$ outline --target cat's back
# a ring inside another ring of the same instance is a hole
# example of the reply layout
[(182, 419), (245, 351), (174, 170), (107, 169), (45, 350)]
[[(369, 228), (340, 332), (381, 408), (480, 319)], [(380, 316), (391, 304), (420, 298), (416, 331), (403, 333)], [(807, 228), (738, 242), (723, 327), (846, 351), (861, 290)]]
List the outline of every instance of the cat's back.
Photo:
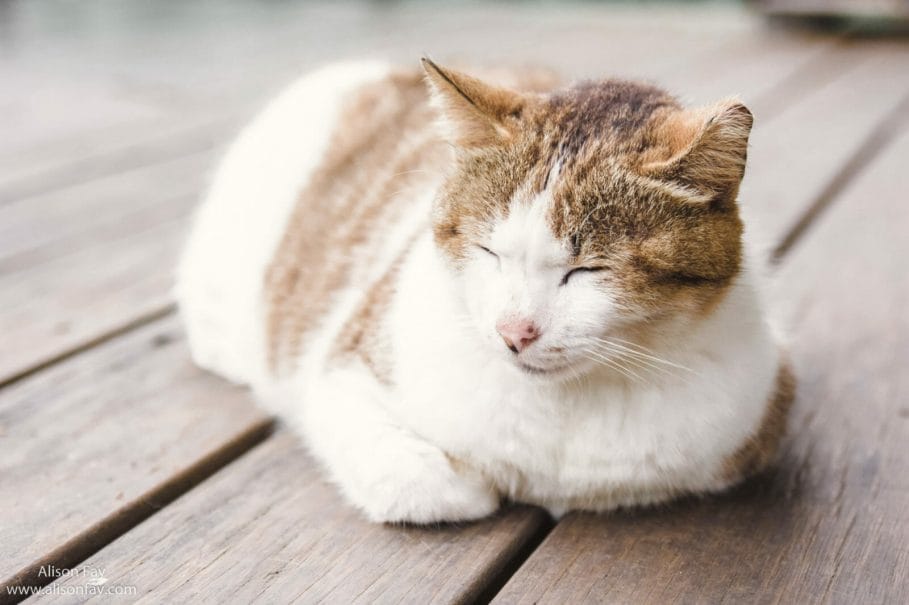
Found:
[(441, 171), (438, 165), (448, 151), (431, 126), (432, 117), (426, 91), (418, 72), (399, 72), (380, 62), (335, 64), (302, 78), (273, 102), (237, 137), (217, 170), (208, 193), (198, 211), (178, 269), (176, 294), (196, 363), (238, 382), (256, 383), (294, 363), (305, 338), (319, 326), (342, 295), (353, 290), (366, 291), (427, 214), (413, 212), (413, 205), (423, 203)]

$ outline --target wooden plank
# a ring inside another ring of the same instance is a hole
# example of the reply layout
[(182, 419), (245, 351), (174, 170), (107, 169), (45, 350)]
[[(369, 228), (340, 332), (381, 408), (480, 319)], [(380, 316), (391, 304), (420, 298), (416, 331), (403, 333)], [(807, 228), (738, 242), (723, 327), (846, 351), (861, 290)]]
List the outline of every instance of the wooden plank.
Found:
[(47, 261), (60, 258), (96, 244), (149, 228), (188, 212), (207, 179), (217, 153), (209, 151), (193, 154), (163, 163), (117, 173), (111, 176), (0, 206), (0, 274), (35, 267)]
[[(178, 248), (183, 238), (184, 220), (174, 220), (98, 244), (26, 271), (10, 273), (0, 278), (0, 305), (5, 345), (0, 352), (0, 369), (6, 382), (19, 378), (149, 318), (159, 316), (172, 307), (172, 274)], [(190, 200), (184, 200), (182, 205), (189, 207)]]
[(214, 602), (317, 602), (362, 603), (385, 602), (444, 603), (469, 602), (477, 598), (527, 545), (533, 545), (537, 534), (547, 526), (546, 514), (536, 508), (514, 507), (494, 518), (478, 523), (430, 528), (371, 525), (341, 501), (335, 488), (326, 482), (293, 436), (281, 433), (85, 562), (87, 566), (103, 565), (108, 586), (133, 586), (140, 595), (163, 601), (202, 599)]
[[(9, 36), (5, 60), (0, 66), (0, 80), (11, 84), (0, 91), (0, 105), (6, 110), (0, 119), (10, 118), (10, 128), (18, 135), (0, 140), (0, 202), (27, 196), (171, 158), (189, 147), (196, 151), (224, 142), (236, 126), (289, 79), (329, 58), (348, 55), (349, 47), (368, 49), (380, 34), (365, 17), (369, 7), (289, 4), (236, 6), (209, 5), (202, 10), (166, 11), (150, 21), (137, 4), (118, 6), (115, 19), (110, 7), (83, 5), (71, 7), (66, 37), (59, 34), (58, 13), (39, 3), (15, 7), (4, 17)], [(130, 118), (96, 101), (109, 99), (109, 104), (140, 105), (144, 111)], [(160, 144), (170, 138), (185, 139), (177, 147)]]
[(0, 602), (6, 601), (6, 586), (35, 581), (42, 565), (70, 566), (156, 510), (265, 436), (270, 421), (252, 405), (247, 394), (193, 367), (175, 319), (171, 318), (142, 328), (0, 391), (0, 474), (4, 487), (0, 492)]
[(161, 110), (141, 100), (123, 95), (111, 78), (87, 73), (75, 73), (71, 70), (48, 70), (11, 62), (3, 64), (2, 75), (3, 86), (0, 90), (4, 136), (0, 146), (0, 152), (13, 155), (33, 145), (50, 141), (61, 136), (78, 136), (80, 132), (150, 119), (161, 115)]
[(708, 105), (733, 95), (739, 95), (755, 114), (769, 120), (777, 116), (788, 104), (796, 104), (804, 92), (836, 77), (831, 67), (832, 57), (842, 42), (840, 38), (758, 27), (753, 30), (741, 32), (732, 39), (716, 47), (704, 49), (685, 69), (674, 69), (658, 75), (657, 82), (678, 95), (689, 105)]
[(756, 108), (756, 120), (749, 150), (749, 165), (740, 195), (743, 205), (743, 213), (755, 239), (774, 245), (785, 239), (786, 235), (825, 193), (825, 189), (862, 153), (864, 141), (874, 135), (875, 128), (885, 123), (909, 91), (909, 44), (885, 42), (875, 43), (866, 42), (845, 45), (828, 54), (824, 65), (816, 66), (819, 71), (835, 70), (836, 77), (804, 93), (797, 101), (781, 106), (768, 98), (768, 103), (781, 112), (774, 117), (765, 116), (760, 107)]
[(845, 191), (835, 206), (797, 246), (779, 274), (781, 303), (792, 326), (792, 352), (799, 381), (797, 400), (778, 469), (727, 495), (650, 510), (599, 516), (573, 514), (562, 520), (495, 599), (497, 603), (627, 602), (646, 603), (789, 602), (896, 603), (909, 601), (909, 550), (909, 483), (905, 445), (909, 440), (909, 376), (905, 371), (909, 345), (909, 286), (904, 259), (909, 255), (906, 158), (909, 153), (909, 129)]
[(213, 150), (224, 143), (239, 127), (241, 120), (252, 112), (248, 109), (226, 111), (217, 117), (194, 118), (187, 117), (175, 122), (173, 118), (132, 123), (127, 127), (109, 128), (92, 136), (82, 136), (76, 141), (57, 141), (57, 145), (40, 153), (35, 152), (24, 157), (17, 156), (18, 162), (4, 161), (0, 173), (0, 206), (54, 192), (61, 191), (125, 172), (135, 171)]
[(161, 314), (172, 305), (171, 289), (173, 268), (189, 215), (208, 174), (216, 151), (207, 151), (129, 171), (0, 206), (0, 329), (9, 345), (0, 350), (0, 385), (120, 330), (144, 318)]

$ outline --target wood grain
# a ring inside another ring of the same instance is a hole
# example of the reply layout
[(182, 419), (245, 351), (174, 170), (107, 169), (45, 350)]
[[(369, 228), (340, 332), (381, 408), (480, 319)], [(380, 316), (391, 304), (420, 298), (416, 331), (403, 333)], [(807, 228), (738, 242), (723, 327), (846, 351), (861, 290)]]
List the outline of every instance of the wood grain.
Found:
[(208, 151), (193, 154), (163, 163), (120, 172), (114, 175), (37, 196), (20, 199), (0, 207), (0, 275), (35, 267), (43, 263), (63, 257), (101, 242), (121, 238), (172, 220), (189, 212), (215, 161), (216, 153)]
[(112, 127), (97, 133), (80, 137), (78, 141), (58, 141), (57, 145), (3, 162), (0, 172), (0, 206), (22, 201), (110, 177), (149, 168), (215, 149), (226, 142), (228, 138), (253, 111), (249, 109), (219, 112), (219, 116), (185, 116), (177, 120), (171, 117), (132, 123), (122, 127)]
[(246, 393), (196, 369), (189, 360), (177, 322), (171, 318), (143, 328), (0, 391), (0, 476), (4, 487), (0, 493), (0, 601), (4, 601), (5, 586), (34, 580), (41, 564), (71, 565), (125, 530), (263, 437), (270, 421), (252, 405)]
[(906, 446), (909, 441), (909, 375), (904, 371), (909, 354), (909, 286), (905, 263), (909, 249), (909, 211), (904, 194), (909, 184), (905, 161), (909, 150), (909, 130), (884, 151), (884, 155), (843, 192), (833, 209), (803, 239), (781, 269), (778, 297), (792, 327), (792, 353), (800, 386), (788, 436), (778, 468), (723, 497), (689, 501), (660, 509), (601, 516), (574, 514), (562, 520), (495, 599), (497, 603), (574, 603), (597, 602), (671, 603), (755, 602), (760, 603), (896, 603), (909, 601), (909, 488)]
[[(528, 507), (513, 507), (494, 518), (478, 523), (427, 528), (382, 526), (369, 523), (340, 500), (336, 489), (326, 482), (293, 436), (281, 433), (88, 560), (84, 565), (104, 567), (109, 586), (136, 586), (139, 597), (158, 601), (305, 602), (367, 603), (379, 602), (446, 603), (469, 602), (480, 595), (527, 545), (534, 545), (537, 534), (548, 526), (544, 512)], [(74, 579), (72, 587), (85, 581)]]
[[(26, 270), (9, 273), (0, 278), (0, 313), (5, 345), (0, 352), (0, 366), (3, 382), (12, 381), (120, 332), (126, 327), (166, 312), (172, 307), (171, 285), (173, 268), (185, 227), (184, 221), (177, 219), (92, 245), (63, 257)], [(183, 200), (187, 210), (191, 200)]]
[(756, 108), (755, 124), (749, 150), (749, 167), (740, 193), (745, 219), (755, 239), (774, 245), (784, 239), (787, 233), (797, 225), (803, 213), (810, 210), (829, 184), (861, 151), (865, 140), (879, 124), (884, 123), (909, 91), (909, 43), (866, 42), (847, 43), (835, 48), (813, 67), (815, 73), (803, 74), (814, 84), (796, 100), (781, 105), (768, 98), (767, 109), (779, 113), (766, 116), (761, 107)]

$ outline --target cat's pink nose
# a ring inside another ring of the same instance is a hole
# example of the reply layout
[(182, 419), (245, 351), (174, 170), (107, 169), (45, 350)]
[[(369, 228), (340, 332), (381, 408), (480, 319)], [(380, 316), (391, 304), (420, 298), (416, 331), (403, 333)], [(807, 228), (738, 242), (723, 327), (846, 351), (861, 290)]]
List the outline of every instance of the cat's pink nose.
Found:
[(500, 320), (496, 325), (496, 329), (506, 345), (512, 352), (517, 353), (522, 351), (536, 340), (537, 340), (540, 334), (539, 328), (529, 319), (510, 319), (508, 320)]

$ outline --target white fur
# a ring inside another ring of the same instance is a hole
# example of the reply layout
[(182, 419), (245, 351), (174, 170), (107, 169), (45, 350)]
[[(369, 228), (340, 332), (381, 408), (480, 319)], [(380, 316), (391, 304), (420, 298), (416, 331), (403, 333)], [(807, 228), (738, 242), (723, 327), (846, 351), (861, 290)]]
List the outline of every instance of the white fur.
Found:
[[(370, 64), (334, 67), (307, 77), (275, 102), (242, 134), (225, 159), (199, 215), (180, 267), (177, 293), (196, 362), (232, 379), (248, 383), (299, 431), (347, 498), (374, 520), (425, 522), (479, 518), (495, 511), (501, 496), (542, 505), (557, 514), (580, 503), (593, 510), (659, 501), (681, 491), (710, 491), (725, 487), (721, 465), (758, 427), (776, 380), (778, 349), (764, 319), (753, 272), (747, 267), (715, 311), (695, 329), (686, 321), (669, 327), (654, 353), (674, 365), (659, 371), (640, 366), (638, 380), (594, 362), (580, 344), (627, 321), (609, 288), (589, 274), (580, 273), (561, 286), (569, 253), (551, 234), (545, 220), (550, 196), (519, 197), (484, 245), (499, 255), (498, 260), (477, 247), (462, 273), (453, 273), (432, 241), (427, 213), (438, 182), (413, 201), (414, 211), (388, 232), (388, 239), (351, 288), (341, 293), (319, 331), (308, 340), (297, 374), (281, 384), (269, 378), (264, 365), (262, 274), (281, 236), (294, 199), (323, 152), (335, 120), (339, 98), (352, 89), (387, 72), (387, 67)], [(385, 327), (394, 353), (393, 387), (385, 386), (356, 361), (339, 365), (328, 358), (332, 343), (371, 282), (379, 277), (413, 235), (418, 239), (405, 258)], [(516, 357), (494, 332), (495, 321), (509, 314), (532, 318), (544, 330), (540, 340)], [(555, 371), (548, 375), (528, 374), (522, 363)], [(545, 353), (558, 345), (567, 352)]]
[(327, 67), (300, 80), (276, 99), (240, 134), (221, 162), (208, 193), (197, 213), (178, 270), (175, 291), (195, 362), (236, 382), (257, 384), (266, 381), (263, 322), (263, 274), (285, 230), (294, 202), (308, 179), (318, 165), (335, 128), (340, 103), (353, 89), (386, 76), (390, 67), (381, 63), (346, 63)]

